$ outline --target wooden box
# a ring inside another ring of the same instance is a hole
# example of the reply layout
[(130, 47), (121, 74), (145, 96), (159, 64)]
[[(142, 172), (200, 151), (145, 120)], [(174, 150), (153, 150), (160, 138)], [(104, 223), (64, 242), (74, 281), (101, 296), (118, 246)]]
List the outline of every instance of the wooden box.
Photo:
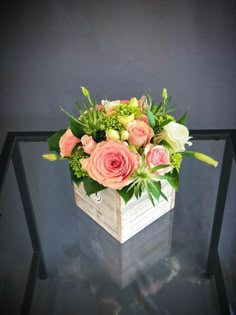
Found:
[(125, 288), (134, 281), (141, 275), (155, 266), (164, 258), (170, 254), (171, 250), (173, 219), (173, 210), (167, 213), (144, 229), (139, 233), (133, 237), (124, 244), (119, 244), (114, 238), (82, 211), (78, 211), (79, 243), (80, 250), (83, 255), (83, 260), (93, 274), (100, 274), (106, 280), (111, 280), (121, 288)]
[(74, 185), (75, 201), (77, 206), (85, 212), (108, 232), (117, 240), (121, 243), (123, 243), (137, 233), (169, 211), (174, 207), (175, 199), (175, 190), (171, 187), (167, 181), (162, 181), (162, 190), (168, 199), (168, 202), (161, 197), (154, 208), (146, 194), (144, 194), (137, 200), (134, 196), (126, 205), (117, 192), (111, 189), (106, 189), (90, 196), (86, 195), (84, 188), (82, 183), (79, 187), (75, 184)]

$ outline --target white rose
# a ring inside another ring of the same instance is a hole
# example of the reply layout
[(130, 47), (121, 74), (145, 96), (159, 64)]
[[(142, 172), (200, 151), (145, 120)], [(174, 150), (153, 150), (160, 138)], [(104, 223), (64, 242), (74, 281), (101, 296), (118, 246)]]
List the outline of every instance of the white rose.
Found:
[(183, 125), (172, 121), (163, 127), (162, 138), (168, 142), (175, 152), (178, 152), (185, 151), (185, 147), (184, 146), (185, 144), (192, 145), (192, 143), (187, 141), (193, 137), (189, 137), (189, 132), (186, 126)]

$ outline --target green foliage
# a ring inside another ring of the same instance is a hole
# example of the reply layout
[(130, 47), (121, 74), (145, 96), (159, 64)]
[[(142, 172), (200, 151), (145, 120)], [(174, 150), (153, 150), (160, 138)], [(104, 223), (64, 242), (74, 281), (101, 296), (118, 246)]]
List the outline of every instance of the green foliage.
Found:
[(51, 136), (49, 137), (47, 141), (48, 141), (49, 149), (50, 151), (54, 151), (58, 153), (59, 155), (60, 153), (59, 142), (61, 137), (67, 130), (68, 129), (64, 129), (62, 130), (61, 130), (55, 133)]
[(154, 128), (156, 123), (155, 122), (155, 118), (151, 110), (149, 109), (146, 110), (146, 111), (148, 119), (148, 121), (151, 127)]
[(83, 169), (80, 160), (82, 158), (86, 158), (87, 156), (84, 152), (82, 148), (80, 148), (74, 153), (69, 161), (69, 164), (72, 171), (76, 178), (80, 178), (86, 176), (88, 176), (87, 172)]
[(118, 115), (116, 114), (112, 114), (114, 115), (111, 115), (107, 117), (106, 118), (103, 122), (103, 123), (105, 130), (116, 130), (120, 131), (124, 130), (124, 127), (122, 123), (120, 121), (119, 123)]
[(86, 192), (86, 194), (90, 196), (92, 194), (102, 190), (107, 188), (105, 187), (92, 179), (93, 178), (88, 177), (84, 177), (83, 181), (84, 185), (84, 188)]
[(179, 186), (179, 175), (177, 170), (175, 169), (173, 169), (173, 171), (167, 174), (163, 175), (158, 175), (156, 176), (160, 179), (166, 179), (173, 188), (177, 191)]
[(126, 186), (122, 189), (121, 190), (117, 190), (117, 193), (122, 197), (126, 204), (130, 199), (131, 199), (134, 193), (134, 187), (131, 187), (131, 184)]
[(171, 164), (173, 167), (174, 168), (179, 172), (182, 162), (183, 159), (182, 154), (178, 153), (174, 153), (176, 154), (172, 154), (171, 157)]
[(179, 124), (186, 125), (187, 112), (185, 112), (181, 118), (177, 121)]
[(77, 122), (73, 119), (70, 118), (70, 128), (72, 132), (74, 135), (75, 136), (79, 138), (81, 138), (85, 133), (83, 129), (83, 125)]
[(187, 157), (194, 157), (199, 160), (212, 166), (216, 167), (218, 164), (218, 162), (209, 156), (205, 154), (199, 152), (189, 151), (185, 151), (183, 152), (179, 152), (179, 154), (180, 154)]
[(149, 198), (153, 205), (154, 207), (155, 205), (155, 200), (159, 201), (160, 196), (167, 200), (166, 196), (162, 193), (159, 175), (155, 174), (156, 171), (163, 168), (164, 168), (170, 165), (161, 165), (154, 167), (151, 169), (146, 165), (145, 160), (145, 156), (142, 156), (142, 161), (140, 167), (136, 170), (132, 176), (133, 182), (130, 186), (130, 190), (132, 188), (137, 199), (141, 196), (143, 192), (147, 192)]
[(163, 114), (161, 115), (155, 115), (156, 127), (154, 131), (156, 132), (154, 133), (157, 133), (161, 131), (165, 125), (167, 125), (169, 122), (174, 121), (174, 122), (176, 121), (174, 117), (171, 115), (167, 114)]
[(142, 113), (141, 109), (137, 106), (131, 106), (127, 104), (120, 104), (122, 105), (117, 105), (114, 109), (117, 115), (120, 116), (128, 116), (132, 114), (134, 114), (135, 118), (141, 117)]

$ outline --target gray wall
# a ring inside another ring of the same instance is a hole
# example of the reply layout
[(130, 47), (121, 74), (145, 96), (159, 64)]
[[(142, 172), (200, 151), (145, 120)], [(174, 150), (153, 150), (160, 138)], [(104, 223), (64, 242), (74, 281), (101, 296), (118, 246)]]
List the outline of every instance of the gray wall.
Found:
[(163, 1), (159, 0), (113, 1), (72, 1), (53, 0), (43, 1), (24, 1), (11, 2), (1, 8), (1, 36), (0, 67), (1, 71), (0, 116), (0, 132), (2, 140), (7, 130), (54, 130), (66, 126), (68, 120), (59, 109), (60, 104), (75, 114), (75, 101), (81, 99), (80, 85), (85, 85), (99, 100), (105, 96), (112, 99), (140, 96), (146, 89), (150, 89), (154, 97), (159, 98), (162, 87), (167, 87), (170, 93), (183, 111), (188, 110), (189, 115), (188, 124), (190, 128), (236, 128), (236, 90), (235, 86), (236, 72), (236, 46), (235, 39), (236, 21), (236, 6), (234, 1), (173, 0)]

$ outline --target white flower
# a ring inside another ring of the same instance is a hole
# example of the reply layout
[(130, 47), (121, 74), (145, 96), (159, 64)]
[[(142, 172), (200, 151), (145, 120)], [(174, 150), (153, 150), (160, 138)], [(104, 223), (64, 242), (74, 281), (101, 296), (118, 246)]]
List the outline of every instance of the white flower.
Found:
[(184, 146), (185, 144), (192, 145), (192, 143), (188, 141), (188, 140), (193, 137), (189, 137), (189, 132), (186, 126), (183, 125), (172, 121), (173, 122), (171, 122), (164, 126), (162, 133), (162, 139), (166, 140), (168, 142), (175, 152), (180, 152), (185, 151), (185, 147)]
[(106, 100), (102, 100), (101, 103), (104, 106), (105, 110), (107, 113), (112, 112), (117, 105), (120, 105), (120, 100), (110, 101)]

